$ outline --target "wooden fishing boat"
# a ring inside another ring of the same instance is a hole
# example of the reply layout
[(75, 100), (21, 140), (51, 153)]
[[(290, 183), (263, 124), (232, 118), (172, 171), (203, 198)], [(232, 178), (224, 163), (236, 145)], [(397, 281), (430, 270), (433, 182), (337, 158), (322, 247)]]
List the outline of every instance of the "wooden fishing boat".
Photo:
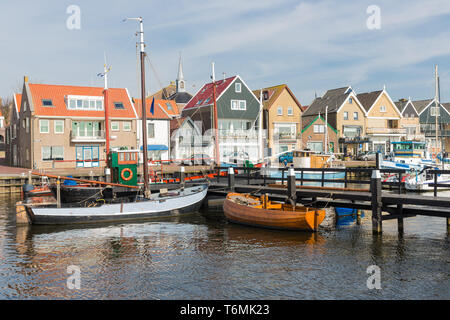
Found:
[(87, 206), (77, 206), (61, 204), (60, 208), (55, 202), (36, 203), (35, 201), (29, 202), (21, 202), (17, 213), (23, 215), (23, 209), (25, 209), (28, 223), (33, 224), (65, 224), (84, 223), (107, 222), (118, 222), (134, 220), (152, 219), (157, 218), (175, 216), (191, 213), (197, 211), (200, 207), (207, 193), (208, 185), (204, 184), (199, 186), (186, 188), (181, 190), (152, 194), (150, 198), (140, 197), (128, 202), (123, 199), (113, 202), (100, 201), (92, 202)]
[(223, 207), (225, 215), (228, 221), (239, 224), (268, 228), (287, 230), (318, 231), (318, 227), (323, 221), (325, 217), (325, 210), (321, 210), (297, 205), (294, 208), (291, 204), (276, 203), (269, 201), (267, 195), (260, 198), (238, 193), (229, 193), (226, 198)]

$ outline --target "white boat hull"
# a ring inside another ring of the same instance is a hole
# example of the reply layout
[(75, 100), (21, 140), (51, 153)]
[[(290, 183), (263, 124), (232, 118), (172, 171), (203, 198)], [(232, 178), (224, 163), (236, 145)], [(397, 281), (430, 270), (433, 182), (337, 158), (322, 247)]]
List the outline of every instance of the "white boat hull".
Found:
[(197, 211), (200, 207), (207, 193), (208, 188), (206, 184), (198, 187), (192, 187), (184, 189), (179, 195), (161, 197), (157, 194), (153, 195), (151, 199), (142, 201), (107, 204), (95, 207), (67, 207), (57, 208), (56, 206), (48, 207), (37, 207), (29, 206), (28, 210), (33, 224), (63, 224), (122, 221), (131, 220), (157, 218), (175, 216), (189, 213)]

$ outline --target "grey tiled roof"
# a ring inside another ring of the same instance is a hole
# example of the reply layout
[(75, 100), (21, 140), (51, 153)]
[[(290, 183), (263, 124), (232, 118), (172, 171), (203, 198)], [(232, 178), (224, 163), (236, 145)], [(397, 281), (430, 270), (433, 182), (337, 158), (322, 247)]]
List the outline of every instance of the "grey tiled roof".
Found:
[(323, 97), (319, 97), (314, 100), (309, 107), (303, 114), (303, 116), (308, 116), (313, 115), (324, 114), (327, 106), (328, 106), (328, 113), (336, 112), (338, 109), (344, 102), (348, 97), (352, 91), (347, 90), (351, 87), (343, 87), (341, 88), (333, 89), (326, 92)]

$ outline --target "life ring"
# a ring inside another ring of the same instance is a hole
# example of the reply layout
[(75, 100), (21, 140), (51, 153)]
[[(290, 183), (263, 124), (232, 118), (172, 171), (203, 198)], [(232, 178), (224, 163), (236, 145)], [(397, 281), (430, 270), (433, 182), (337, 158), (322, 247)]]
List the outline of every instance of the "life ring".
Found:
[[(132, 170), (128, 168), (124, 168), (121, 172), (121, 177), (124, 181), (128, 181), (132, 179), (133, 175), (133, 174)], [(129, 173), (128, 177), (125, 177), (124, 173), (127, 172)]]
[(434, 152), (432, 155), (433, 160), (434, 159), (436, 159), (436, 154)]

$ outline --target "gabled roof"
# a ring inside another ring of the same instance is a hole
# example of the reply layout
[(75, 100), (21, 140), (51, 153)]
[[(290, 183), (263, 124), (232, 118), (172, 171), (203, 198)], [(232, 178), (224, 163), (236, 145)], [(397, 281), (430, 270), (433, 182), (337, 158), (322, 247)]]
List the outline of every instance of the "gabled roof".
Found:
[(418, 114), (419, 114), (416, 108), (411, 100), (402, 99), (396, 102), (395, 103), (396, 106), (403, 116), (403, 112), (407, 109), (408, 105), (411, 105), (413, 109), (414, 109), (418, 116)]
[[(173, 100), (169, 100), (155, 99), (154, 106), (154, 115), (150, 111), (153, 98), (146, 98), (146, 115), (147, 119), (163, 119), (168, 120), (178, 116), (179, 112), (177, 104)], [(133, 98), (134, 103), (139, 120), (142, 118), (142, 104), (141, 99)]]
[(327, 106), (328, 106), (328, 113), (337, 112), (347, 99), (353, 92), (352, 88), (349, 86), (345, 87), (328, 90), (322, 97), (318, 97), (314, 99), (314, 100), (309, 107), (303, 114), (303, 116), (309, 116), (321, 114), (324, 114)]
[(16, 93), (15, 92), (13, 96), (14, 100), (14, 106), (16, 110), (17, 114), (19, 113), (21, 108), (22, 94)]
[[(66, 103), (66, 97), (70, 95), (89, 97), (103, 97), (103, 88), (99, 87), (87, 87), (75, 86), (59, 85), (37, 84), (27, 83), (31, 96), (35, 116), (80, 117), (104, 117), (106, 111), (102, 110), (86, 110), (68, 109)], [(110, 88), (108, 91), (108, 104), (109, 116), (113, 118), (136, 118), (134, 107), (128, 95), (128, 91), (123, 88)], [(43, 106), (42, 100), (48, 99), (52, 101), (52, 106)], [(124, 109), (115, 109), (114, 102), (122, 102)]]
[(170, 100), (174, 100), (176, 103), (183, 104), (187, 104), (190, 100), (192, 97), (192, 95), (190, 93), (186, 92), (175, 92), (175, 93), (171, 95), (166, 99)]
[[(286, 89), (293, 99), (299, 108), (301, 109), (301, 105), (293, 93), (286, 84), (282, 84), (280, 85), (264, 88), (262, 90), (263, 94), (266, 90), (268, 94), (268, 99), (264, 100), (263, 101), (263, 108), (266, 110), (272, 107), (277, 98), (278, 98), (283, 91), (285, 89)], [(259, 101), (260, 97), (261, 89), (259, 90), (254, 90), (253, 92), (254, 94), (257, 98)]]
[[(325, 120), (321, 115), (317, 115), (315, 118), (311, 117), (310, 116), (310, 121), (307, 121), (302, 124), (302, 133), (305, 131), (319, 119), (320, 118), (325, 124)], [(328, 123), (328, 127), (334, 131), (336, 134), (337, 132), (337, 130), (331, 126), (329, 122)]]
[(164, 99), (173, 100), (168, 98), (176, 93), (176, 85), (172, 83), (167, 86), (156, 92), (147, 97), (147, 98), (151, 98), (150, 99), (154, 97), (156, 101), (156, 99)]
[[(208, 106), (213, 104), (213, 83), (211, 82), (202, 86), (200, 89), (192, 98), (186, 105), (183, 110), (186, 110), (201, 107)], [(235, 79), (240, 76), (234, 76), (225, 79), (216, 81), (216, 101), (218, 100), (222, 93), (226, 91), (226, 90)]]
[(441, 103), (441, 104), (447, 111), (448, 112), (450, 113), (450, 103)]
[(366, 111), (367, 112), (369, 111), (375, 102), (380, 96), (382, 94), (383, 90), (379, 90), (377, 91), (370, 92), (366, 93), (363, 93), (357, 94), (357, 97)]
[(417, 112), (420, 114), (435, 100), (433, 99), (424, 99), (426, 100), (422, 100), (412, 101), (412, 102), (415, 107)]

